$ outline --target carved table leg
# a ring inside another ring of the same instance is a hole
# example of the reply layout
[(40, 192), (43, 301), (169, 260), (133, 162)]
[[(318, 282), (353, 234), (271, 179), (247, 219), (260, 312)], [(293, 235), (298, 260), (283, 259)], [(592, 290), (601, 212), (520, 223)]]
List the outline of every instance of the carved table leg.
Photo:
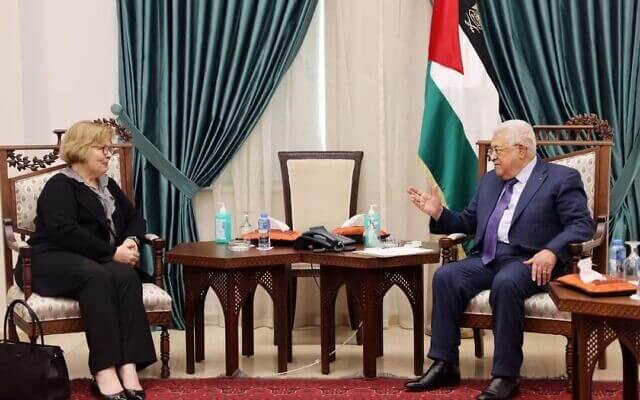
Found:
[(194, 351), (195, 340), (194, 335), (195, 326), (194, 325), (194, 320), (197, 304), (199, 300), (199, 285), (201, 274), (201, 272), (196, 269), (185, 265), (183, 269), (185, 294), (184, 314), (185, 326), (186, 348), (186, 370), (187, 374), (192, 374), (195, 372)]
[(578, 314), (573, 314), (572, 316), (574, 329), (575, 347), (573, 352), (577, 353), (577, 362), (574, 366), (574, 374), (573, 399), (584, 400), (592, 399), (591, 394), (592, 376), (593, 372), (588, 359), (588, 354), (589, 350), (588, 346), (591, 333), (589, 329), (587, 318)]
[(290, 332), (289, 328), (288, 304), (290, 300), (288, 291), (289, 285), (288, 278), (288, 274), (284, 266), (271, 268), (272, 283), (273, 287), (273, 297), (275, 317), (278, 328), (277, 346), (278, 372), (286, 372), (288, 360), (291, 353), (291, 347), (289, 343)]
[(205, 341), (204, 338), (204, 312), (207, 288), (200, 293), (195, 313), (195, 361), (199, 362), (203, 361), (205, 357), (204, 354)]
[(638, 361), (634, 356), (633, 352), (629, 349), (621, 341), (620, 344), (622, 352), (623, 368), (623, 400), (638, 400)]
[(359, 272), (363, 281), (363, 296), (364, 300), (361, 306), (363, 321), (363, 375), (368, 378), (373, 378), (377, 376), (376, 365), (377, 357), (379, 350), (379, 327), (378, 323), (379, 315), (379, 311), (382, 301), (377, 292), (379, 281), (378, 277), (382, 275), (375, 270), (368, 270)]
[(414, 267), (414, 279), (408, 281), (412, 287), (414, 296), (413, 313), (413, 319), (414, 349), (414, 373), (417, 377), (423, 374), (424, 362), (424, 303), (423, 280), (423, 268), (421, 264)]
[(241, 319), (242, 341), (242, 356), (254, 356), (254, 327), (253, 323), (254, 315), (254, 301), (255, 291), (250, 291), (247, 295), (243, 303), (241, 310)]
[(324, 375), (330, 373), (330, 364), (332, 357), (335, 347), (335, 301), (339, 285), (335, 274), (331, 271), (327, 267), (323, 266), (320, 271), (321, 323), (321, 370)]
[(230, 272), (225, 274), (227, 275), (226, 308), (224, 309), (225, 323), (225, 354), (226, 376), (233, 376), (238, 369), (239, 363), (238, 325), (238, 319), (240, 307), (239, 283), (240, 274), (236, 272)]
[(378, 328), (377, 349), (377, 357), (380, 357), (384, 355), (384, 331), (383, 327), (384, 323), (383, 310), (383, 303), (384, 302), (380, 301), (378, 309), (378, 319), (376, 323)]

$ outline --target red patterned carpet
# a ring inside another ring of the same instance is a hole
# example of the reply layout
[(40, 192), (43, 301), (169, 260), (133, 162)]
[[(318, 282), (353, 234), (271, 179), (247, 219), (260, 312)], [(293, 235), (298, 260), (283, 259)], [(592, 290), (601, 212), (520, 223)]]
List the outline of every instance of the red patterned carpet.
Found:
[[(229, 399), (255, 400), (272, 399), (290, 400), (333, 399), (345, 400), (378, 399), (443, 399), (452, 400), (473, 399), (488, 382), (476, 380), (466, 380), (460, 387), (428, 393), (408, 393), (403, 391), (403, 380), (382, 378), (373, 380), (359, 379), (301, 379), (211, 378), (209, 379), (173, 379), (165, 380), (155, 379), (143, 381), (143, 385), (147, 390), (147, 400), (184, 400)], [(566, 390), (566, 382), (559, 380), (523, 380), (519, 399), (527, 400), (540, 399), (569, 400), (572, 394)], [(594, 382), (593, 399), (622, 399), (622, 386), (620, 382)], [(73, 380), (72, 385), (73, 395), (71, 400), (86, 400), (93, 399), (89, 389), (88, 380)]]

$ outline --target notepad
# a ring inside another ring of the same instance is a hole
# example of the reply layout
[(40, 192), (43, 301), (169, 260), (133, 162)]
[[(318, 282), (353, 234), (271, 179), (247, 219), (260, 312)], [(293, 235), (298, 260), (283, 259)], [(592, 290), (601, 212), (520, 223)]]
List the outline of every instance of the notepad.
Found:
[(422, 254), (431, 253), (435, 253), (437, 250), (420, 248), (410, 247), (393, 247), (391, 248), (368, 248), (364, 250), (356, 251), (354, 253), (372, 256), (382, 258), (396, 257), (403, 256)]

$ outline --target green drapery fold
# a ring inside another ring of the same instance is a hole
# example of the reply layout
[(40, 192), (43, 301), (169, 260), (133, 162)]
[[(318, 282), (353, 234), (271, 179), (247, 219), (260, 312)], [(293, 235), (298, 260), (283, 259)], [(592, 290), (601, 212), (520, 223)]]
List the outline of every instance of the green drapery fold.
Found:
[[(179, 243), (199, 240), (188, 181), (200, 187), (209, 186), (230, 160), (252, 130), (300, 47), (316, 7), (318, 0), (232, 0), (200, 1), (166, 0), (161, 2), (117, 0), (119, 27), (119, 86), (120, 103), (131, 120), (149, 142), (143, 144), (144, 154), (162, 155), (170, 164), (157, 160), (151, 163), (136, 150), (134, 161), (137, 205), (148, 222), (148, 230), (163, 235), (169, 248)], [(182, 315), (184, 297), (181, 267), (169, 264), (165, 271), (165, 287), (173, 298), (174, 323), (179, 329), (184, 326)], [(175, 186), (162, 174), (170, 174), (173, 182), (181, 181), (184, 185)], [(165, 165), (159, 171), (153, 165)], [(171, 164), (180, 174), (171, 170)]]
[(640, 186), (636, 180), (640, 162), (640, 28), (640, 2), (620, 0), (541, 0), (537, 1), (479, 0), (479, 9), (487, 47), (497, 72), (497, 84), (501, 100), (501, 112), (504, 119), (518, 118), (537, 123), (558, 124), (578, 114), (593, 112), (610, 123), (614, 132), (614, 146), (612, 154), (611, 226), (613, 238), (638, 239), (640, 220)]

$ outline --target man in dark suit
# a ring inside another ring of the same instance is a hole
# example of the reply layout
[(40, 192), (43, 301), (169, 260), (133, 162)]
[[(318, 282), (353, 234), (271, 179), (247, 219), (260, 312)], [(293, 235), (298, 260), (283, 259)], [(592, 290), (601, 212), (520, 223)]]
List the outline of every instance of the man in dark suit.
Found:
[(434, 360), (428, 371), (420, 378), (406, 383), (407, 390), (429, 390), (460, 383), (458, 356), (460, 321), (469, 301), (481, 291), (490, 289), (495, 349), (491, 381), (477, 399), (507, 399), (516, 395), (519, 388), (519, 372), (523, 358), (522, 353), (525, 299), (546, 289), (547, 282), (566, 273), (569, 257), (567, 244), (591, 239), (595, 225), (587, 207), (587, 199), (579, 173), (574, 169), (544, 162), (536, 156), (536, 142), (532, 127), (524, 121), (512, 120), (500, 124), (494, 132), (489, 153), (495, 168), (481, 178), (474, 198), (462, 212), (455, 212), (443, 207), (435, 186), (428, 194), (409, 187), (408, 193), (415, 206), (431, 217), (430, 226), (431, 233), (444, 234), (459, 232), (474, 235), (474, 247), (467, 259), (446, 265), (437, 270), (433, 279), (433, 304), (431, 344), (428, 357)]

